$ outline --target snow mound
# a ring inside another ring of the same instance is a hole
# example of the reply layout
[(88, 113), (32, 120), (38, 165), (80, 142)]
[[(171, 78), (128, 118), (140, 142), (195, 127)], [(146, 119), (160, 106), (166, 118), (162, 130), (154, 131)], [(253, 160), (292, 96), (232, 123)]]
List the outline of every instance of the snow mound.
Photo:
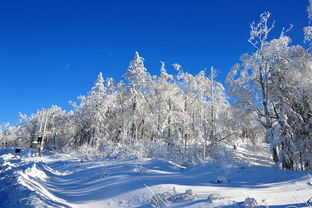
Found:
[(146, 168), (145, 168), (141, 166), (136, 166), (138, 167), (133, 168), (133, 172), (137, 174), (143, 174), (147, 173), (147, 172)]
[(33, 164), (29, 169), (28, 167), (25, 171), (25, 174), (31, 177), (32, 177), (36, 178), (40, 180), (44, 180), (48, 179), (48, 177), (42, 170), (38, 169), (36, 164)]
[(13, 159), (14, 157), (15, 159), (15, 155), (14, 155), (10, 153), (2, 155), (1, 156), (1, 157), (4, 161)]
[(211, 202), (215, 201), (216, 200), (220, 199), (220, 195), (215, 193), (211, 194), (209, 194), (207, 199)]

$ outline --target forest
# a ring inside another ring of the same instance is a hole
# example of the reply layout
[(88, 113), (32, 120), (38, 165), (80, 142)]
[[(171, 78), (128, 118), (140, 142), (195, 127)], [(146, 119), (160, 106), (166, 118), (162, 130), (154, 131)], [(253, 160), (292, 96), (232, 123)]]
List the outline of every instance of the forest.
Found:
[[(231, 157), (231, 153), (242, 141), (254, 144), (265, 142), (269, 144), (273, 161), (283, 169), (307, 171), (312, 171), (312, 63), (311, 48), (293, 44), (288, 34), (291, 27), (283, 29), (277, 37), (269, 38), (274, 25), (269, 12), (265, 12), (260, 15), (260, 19), (250, 24), (250, 36), (248, 40), (254, 49), (252, 53), (243, 54), (233, 66), (223, 83), (216, 81), (217, 70), (213, 67), (208, 71), (201, 71), (195, 75), (187, 72), (177, 63), (170, 65), (160, 62), (160, 75), (152, 75), (144, 65), (144, 59), (137, 51), (121, 81), (117, 82), (111, 78), (104, 78), (100, 72), (93, 86), (87, 94), (78, 97), (79, 102), (69, 102), (73, 109), (67, 112), (54, 105), (47, 109), (41, 109), (29, 116), (20, 113), (20, 122), (14, 126), (5, 123), (0, 126), (0, 147), (36, 148), (40, 151), (60, 151), (67, 152), (78, 151), (87, 158), (98, 157), (106, 158), (119, 157), (127, 158), (133, 156), (169, 159), (184, 166), (191, 166), (216, 157)], [(307, 26), (302, 30), (305, 43), (312, 43), (312, 26)], [(308, 19), (312, 21), (312, 1), (308, 9)], [(171, 74), (167, 72), (167, 67), (173, 67), (177, 73)], [(38, 145), (38, 138), (43, 142)]]

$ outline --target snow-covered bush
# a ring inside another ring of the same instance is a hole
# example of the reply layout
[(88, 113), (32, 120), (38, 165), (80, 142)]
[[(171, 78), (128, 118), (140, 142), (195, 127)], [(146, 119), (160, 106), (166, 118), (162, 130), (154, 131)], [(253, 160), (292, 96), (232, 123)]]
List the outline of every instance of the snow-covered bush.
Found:
[(184, 192), (186, 193), (174, 193), (169, 199), (169, 201), (175, 202), (184, 201), (190, 200), (194, 200), (196, 196), (195, 195), (192, 190), (193, 189), (189, 189)]
[(86, 160), (89, 160), (94, 159), (100, 156), (99, 153), (98, 149), (87, 145), (83, 145), (79, 147), (76, 152), (77, 156), (81, 157)]
[(168, 192), (164, 192), (166, 193), (158, 194), (153, 195), (151, 200), (150, 201), (150, 206), (153, 208), (162, 208), (167, 207), (170, 203), (170, 201), (168, 201), (168, 197), (169, 199), (172, 195), (172, 194)]
[(150, 202), (150, 205), (154, 208), (161, 208), (166, 207), (172, 203), (177, 203), (183, 201), (193, 200), (197, 197), (196, 196), (191, 189), (186, 190), (184, 193), (177, 193), (175, 190), (175, 188), (173, 188), (173, 193), (169, 192), (167, 192), (160, 194), (154, 194)]
[(147, 143), (146, 142), (144, 151), (146, 156), (150, 158), (159, 158), (174, 162), (175, 163), (182, 166), (187, 167), (191, 167), (197, 164), (201, 164), (203, 162), (202, 158), (203, 150), (201, 146), (195, 144), (193, 145), (189, 145), (187, 151), (181, 151), (181, 147), (177, 145), (171, 146), (169, 146), (165, 143), (161, 142), (157, 143), (158, 142), (154, 142), (152, 143)]
[(259, 205), (255, 198), (249, 197), (248, 197), (244, 200), (243, 207), (249, 208), (253, 208), (259, 206)]
[(223, 183), (227, 183), (228, 182), (227, 177), (223, 176), (218, 176), (216, 179), (216, 183), (221, 183), (219, 184)]

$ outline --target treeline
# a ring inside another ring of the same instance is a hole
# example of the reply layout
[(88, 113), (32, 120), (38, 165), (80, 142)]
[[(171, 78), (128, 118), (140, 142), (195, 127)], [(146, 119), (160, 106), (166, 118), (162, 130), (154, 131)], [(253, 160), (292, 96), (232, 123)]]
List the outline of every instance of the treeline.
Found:
[[(92, 147), (100, 151), (104, 151), (109, 147), (116, 145), (129, 146), (143, 146), (166, 147), (171, 154), (178, 155), (194, 154), (204, 160), (214, 154), (217, 149), (235, 145), (245, 138), (255, 143), (263, 139), (271, 145), (272, 159), (284, 168), (294, 170), (312, 170), (312, 59), (309, 49), (296, 45), (290, 45), (290, 39), (286, 34), (289, 30), (283, 30), (278, 38), (269, 40), (268, 36), (275, 24), (269, 25), (270, 13), (263, 13), (258, 24), (252, 23), (249, 42), (255, 47), (254, 53), (242, 55), (240, 63), (234, 65), (227, 77), (226, 82), (229, 87), (230, 104), (223, 85), (215, 80), (216, 71), (213, 67), (207, 75), (204, 70), (195, 75), (185, 72), (179, 64), (173, 64), (177, 74), (169, 74), (166, 69), (165, 63), (161, 63), (160, 76), (152, 76), (144, 66), (144, 60), (137, 52), (131, 62), (123, 80), (117, 83), (111, 77), (104, 80), (100, 72), (93, 87), (87, 95), (79, 97), (80, 103), (71, 103), (73, 110), (67, 113), (57, 106), (53, 106), (49, 109), (41, 110), (29, 117), (22, 115), (19, 124), (10, 127), (3, 125), (0, 134), (1, 146), (12, 146), (33, 147), (37, 138), (44, 134), (44, 144), (46, 149), (59, 149), (66, 147), (76, 149), (82, 146)], [(312, 27), (305, 27), (305, 41), (310, 41)]]
[(104, 80), (100, 72), (93, 87), (87, 95), (79, 97), (80, 104), (72, 103), (73, 111), (66, 113), (56, 106), (38, 111), (29, 118), (21, 115), (21, 121), (17, 126), (8, 128), (2, 131), (2, 146), (12, 146), (17, 145), (25, 147), (32, 147), (34, 143), (45, 131), (45, 149), (58, 149), (64, 147), (76, 148), (85, 145), (105, 151), (105, 147), (115, 144), (133, 146), (148, 143), (162, 144), (179, 153), (184, 153), (196, 146), (200, 146), (202, 159), (207, 157), (212, 148), (222, 143), (232, 141), (240, 133), (237, 122), (235, 114), (227, 100), (223, 85), (215, 80), (215, 69), (212, 67), (208, 78), (203, 70), (195, 76), (183, 71), (180, 65), (176, 64), (172, 65), (178, 72), (174, 75), (168, 73), (163, 62), (161, 66), (160, 76), (153, 76), (149, 74), (144, 66), (144, 59), (136, 52), (134, 59), (130, 63), (125, 79), (116, 84), (112, 78)]

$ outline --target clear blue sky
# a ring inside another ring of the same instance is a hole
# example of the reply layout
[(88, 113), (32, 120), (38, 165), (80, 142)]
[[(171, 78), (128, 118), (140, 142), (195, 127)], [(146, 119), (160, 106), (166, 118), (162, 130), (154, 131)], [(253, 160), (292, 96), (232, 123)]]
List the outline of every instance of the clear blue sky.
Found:
[(109, 1), (79, 0), (0, 0), (0, 123), (8, 121), (14, 125), (18, 120), (18, 111), (29, 115), (43, 107), (47, 108), (54, 104), (58, 105), (67, 110), (70, 109), (68, 101), (88, 92), (92, 86), (99, 72), (103, 72), (104, 77), (112, 77), (119, 80), (126, 71), (129, 62), (133, 57), (136, 50), (145, 58), (148, 70), (153, 74), (158, 74), (160, 66), (159, 61), (166, 61), (169, 72), (174, 72), (169, 65), (176, 63), (182, 64), (184, 70), (194, 74), (205, 68), (216, 67), (219, 71), (218, 80), (223, 81), (232, 65), (239, 61), (239, 57), (244, 53), (253, 50), (247, 42), (249, 34), (249, 24), (254, 20), (258, 20), (261, 12), (268, 11), (272, 13), (271, 19), (276, 21), (276, 34), (284, 27), (288, 27), (290, 23), (294, 24), (293, 30), (288, 34), (292, 39), (294, 44), (303, 44), (303, 35), (302, 28), (308, 24), (306, 9), (308, 2), (307, 0), (196, 0), (189, 1), (177, 0), (159, 0), (125, 1), (113, 0)]

